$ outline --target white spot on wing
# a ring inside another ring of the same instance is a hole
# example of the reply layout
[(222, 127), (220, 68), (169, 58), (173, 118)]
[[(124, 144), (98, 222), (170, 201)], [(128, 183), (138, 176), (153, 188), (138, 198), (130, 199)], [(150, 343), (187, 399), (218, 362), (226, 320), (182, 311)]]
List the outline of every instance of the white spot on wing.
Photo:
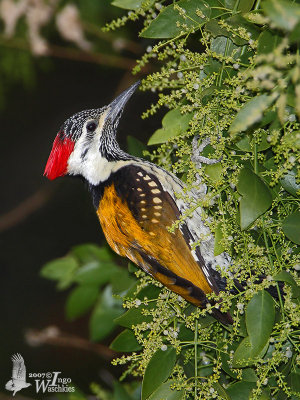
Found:
[(148, 181), (148, 185), (151, 187), (157, 187), (157, 184), (153, 181), (149, 182)]
[(160, 192), (160, 190), (158, 189), (153, 189), (150, 191), (154, 194), (159, 194)]

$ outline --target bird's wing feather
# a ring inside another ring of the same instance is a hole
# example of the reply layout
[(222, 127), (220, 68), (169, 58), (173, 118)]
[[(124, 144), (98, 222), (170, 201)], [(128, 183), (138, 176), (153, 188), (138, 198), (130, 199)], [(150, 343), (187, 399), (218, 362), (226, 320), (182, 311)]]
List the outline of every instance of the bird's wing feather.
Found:
[[(180, 227), (171, 232), (168, 230), (181, 215), (176, 203), (172, 197), (162, 186), (156, 177), (140, 168), (130, 166), (121, 169), (111, 179), (102, 190), (102, 195), (97, 212), (103, 231), (110, 246), (119, 254), (127, 257), (175, 293), (179, 294), (187, 300), (197, 306), (204, 306), (207, 302), (206, 294), (214, 292), (218, 294), (219, 290), (214, 278), (202, 257), (199, 250), (195, 251), (191, 249), (192, 237), (186, 224), (182, 223)], [(215, 310), (214, 316), (225, 324), (232, 323), (231, 315)]]
[[(98, 215), (104, 232), (109, 243), (115, 250), (124, 255), (124, 249), (130, 249), (145, 254), (160, 264), (167, 270), (172, 272), (176, 276), (190, 282), (205, 293), (218, 292), (218, 288), (206, 265), (199, 251), (193, 253), (191, 246), (191, 235), (185, 223), (171, 233), (168, 229), (180, 218), (181, 214), (174, 200), (169, 193), (165, 191), (156, 177), (140, 168), (135, 166), (121, 168), (113, 178), (113, 183), (105, 188), (98, 211)], [(152, 271), (147, 271), (163, 283), (163, 277), (157, 275), (152, 266)]]
[(12, 378), (16, 380), (26, 381), (26, 368), (25, 366), (23, 357), (19, 354), (17, 353), (12, 356), (13, 367), (12, 374)]

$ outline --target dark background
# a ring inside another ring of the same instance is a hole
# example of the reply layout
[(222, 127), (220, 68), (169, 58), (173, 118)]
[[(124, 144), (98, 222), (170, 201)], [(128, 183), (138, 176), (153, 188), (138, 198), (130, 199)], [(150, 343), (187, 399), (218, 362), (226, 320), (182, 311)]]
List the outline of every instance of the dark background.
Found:
[[(110, 366), (110, 362), (90, 351), (47, 345), (32, 348), (24, 339), (28, 329), (42, 329), (50, 325), (58, 326), (62, 331), (88, 339), (88, 316), (71, 323), (65, 321), (64, 308), (67, 292), (57, 292), (54, 283), (39, 277), (39, 270), (48, 261), (66, 254), (73, 245), (84, 243), (102, 243), (103, 237), (89, 194), (79, 179), (67, 177), (50, 182), (42, 175), (55, 136), (62, 122), (72, 114), (83, 109), (99, 107), (109, 103), (118, 93), (137, 80), (128, 73), (118, 69), (102, 67), (95, 64), (62, 60), (51, 60), (51, 68), (46, 71), (37, 68), (36, 85), (29, 91), (20, 86), (13, 87), (9, 92), (6, 105), (1, 114), (1, 169), (0, 254), (0, 300), (2, 304), (0, 358), (0, 397), (9, 395), (4, 388), (6, 382), (10, 379), (12, 366), (11, 355), (18, 352), (23, 355), (28, 372), (62, 371), (62, 377), (70, 377), (74, 383), (87, 392), (91, 381), (105, 382), (110, 369), (117, 376), (115, 367)], [(143, 120), (139, 117), (155, 97), (137, 92), (128, 103), (119, 128), (119, 141), (122, 148), (126, 150), (126, 135), (131, 134), (145, 143), (157, 126), (155, 119)], [(33, 389), (27, 389), (20, 395), (37, 397)]]

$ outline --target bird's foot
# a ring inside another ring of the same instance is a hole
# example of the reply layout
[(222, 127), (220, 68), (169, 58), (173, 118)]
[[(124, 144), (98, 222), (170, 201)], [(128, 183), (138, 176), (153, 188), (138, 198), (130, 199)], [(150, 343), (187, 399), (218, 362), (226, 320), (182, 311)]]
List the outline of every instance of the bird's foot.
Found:
[(210, 165), (215, 164), (221, 161), (222, 157), (218, 159), (211, 159), (200, 155), (205, 148), (206, 146), (210, 144), (210, 138), (208, 137), (203, 140), (200, 144), (198, 144), (199, 136), (195, 136), (193, 139), (192, 144), (192, 154), (191, 159), (193, 163), (200, 167), (201, 167), (202, 162), (204, 164)]

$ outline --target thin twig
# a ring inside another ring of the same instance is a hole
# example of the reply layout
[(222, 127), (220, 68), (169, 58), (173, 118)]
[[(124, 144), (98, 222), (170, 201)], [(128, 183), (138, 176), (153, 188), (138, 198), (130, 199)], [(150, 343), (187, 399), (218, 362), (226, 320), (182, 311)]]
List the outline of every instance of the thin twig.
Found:
[(68, 48), (60, 46), (49, 45), (48, 56), (52, 56), (52, 57), (68, 59), (76, 61), (89, 62), (127, 70), (131, 70), (135, 65), (135, 60), (128, 58), (118, 56), (114, 55), (99, 53), (91, 53), (76, 49)]
[(41, 346), (46, 344), (55, 346), (76, 348), (79, 349), (93, 352), (108, 360), (110, 360), (114, 357), (116, 353), (108, 347), (98, 343), (94, 343), (80, 337), (66, 333), (61, 332), (56, 326), (50, 326), (41, 330), (36, 330), (30, 329), (26, 331), (25, 335), (25, 339), (28, 344), (33, 347)]
[(24, 220), (30, 215), (43, 206), (48, 201), (52, 194), (54, 190), (48, 186), (44, 186), (38, 190), (32, 195), (22, 201), (13, 209), (4, 214), (0, 215), (0, 232), (2, 232), (13, 227)]
[(127, 38), (117, 36), (108, 32), (104, 32), (96, 25), (92, 24), (88, 22), (83, 22), (83, 26), (86, 32), (93, 34), (100, 39), (110, 43), (114, 49), (116, 45), (118, 47), (121, 49), (125, 49), (131, 52), (136, 55), (140, 56), (144, 51), (143, 47), (137, 42), (134, 41)]
[[(77, 61), (94, 63), (103, 65), (127, 70), (131, 70), (136, 64), (134, 59), (132, 59), (115, 55), (99, 53), (91, 53), (81, 50), (73, 48), (68, 48), (63, 46), (53, 45), (49, 44), (47, 53), (43, 56), (50, 56), (58, 58), (68, 59)], [(0, 45), (7, 47), (13, 48), (26, 51), (31, 51), (29, 43), (22, 39), (8, 39), (0, 35)]]

